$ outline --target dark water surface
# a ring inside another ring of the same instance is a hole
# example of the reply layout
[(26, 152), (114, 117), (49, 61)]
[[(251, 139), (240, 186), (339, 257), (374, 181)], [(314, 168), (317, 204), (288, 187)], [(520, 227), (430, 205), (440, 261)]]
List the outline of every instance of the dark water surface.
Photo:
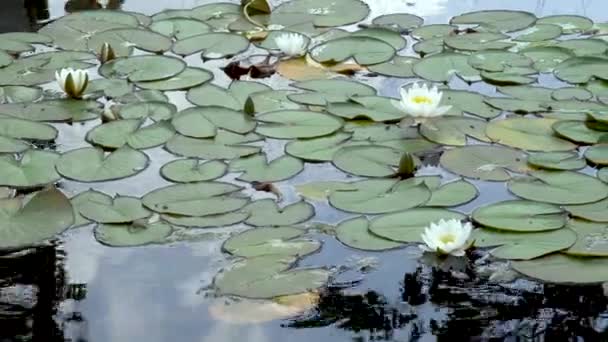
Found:
[[(331, 237), (318, 234), (324, 245), (320, 253), (305, 258), (299, 265), (326, 266), (341, 270), (328, 289), (323, 291), (317, 308), (295, 319), (243, 324), (225, 307), (226, 299), (216, 299), (207, 289), (218, 270), (231, 263), (220, 249), (228, 230), (206, 231), (192, 237), (193, 241), (137, 248), (112, 248), (101, 245), (94, 239), (91, 226), (68, 231), (55, 248), (41, 249), (17, 258), (0, 260), (0, 341), (163, 342), (234, 342), (432, 341), (607, 341), (608, 316), (607, 303), (602, 286), (574, 287), (542, 285), (523, 279), (503, 285), (490, 283), (466, 265), (454, 265), (452, 270), (433, 269), (418, 261), (420, 254), (415, 247), (380, 254), (368, 253), (347, 248)], [(427, 23), (446, 23), (454, 14), (483, 9), (514, 9), (534, 12), (538, 17), (555, 14), (581, 14), (599, 22), (608, 21), (608, 0), (407, 0), (366, 0), (372, 9), (371, 17), (390, 12), (410, 12), (424, 17)], [(35, 30), (37, 21), (45, 21), (64, 15), (65, 11), (96, 7), (95, 1), (30, 0), (25, 8), (22, 0), (1, 0), (0, 32)], [(158, 174), (159, 167), (175, 157), (159, 148), (151, 152), (152, 165), (139, 176), (109, 183), (97, 188), (111, 194), (140, 195), (167, 184)], [(110, 0), (110, 7), (150, 14), (169, 8), (190, 8), (215, 1), (199, 0)], [(296, 199), (291, 185), (314, 180), (340, 179), (341, 175), (307, 167), (306, 171), (284, 184), (279, 184), (288, 203)], [(508, 197), (504, 184), (478, 183), (481, 198), (459, 209), (467, 213), (481, 204)], [(83, 144), (82, 135), (90, 129), (89, 125), (62, 126), (58, 147), (59, 151), (71, 150)], [(403, 80), (369, 79), (385, 95), (395, 95)], [(334, 224), (346, 217), (318, 206), (316, 221)], [(217, 84), (226, 85), (229, 79), (216, 68), (226, 61), (206, 63), (205, 67), (214, 71)], [(64, 182), (63, 189), (70, 195), (86, 190), (83, 184)], [(182, 93), (169, 96), (180, 110), (187, 105)], [(479, 255), (471, 255), (474, 264), (484, 265), (486, 261)], [(270, 143), (270, 154), (282, 146)], [(468, 88), (467, 84), (452, 84), (452, 88)], [(224, 315), (217, 315), (217, 308), (223, 308)], [(193, 59), (188, 64), (202, 65)]]

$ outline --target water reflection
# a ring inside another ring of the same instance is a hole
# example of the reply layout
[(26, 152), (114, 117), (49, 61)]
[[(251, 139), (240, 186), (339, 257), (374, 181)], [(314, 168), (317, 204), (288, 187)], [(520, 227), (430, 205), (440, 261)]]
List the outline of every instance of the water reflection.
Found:
[(66, 13), (71, 13), (84, 10), (101, 9), (111, 9), (113, 10), (120, 9), (125, 0), (70, 0), (65, 3), (64, 9)]

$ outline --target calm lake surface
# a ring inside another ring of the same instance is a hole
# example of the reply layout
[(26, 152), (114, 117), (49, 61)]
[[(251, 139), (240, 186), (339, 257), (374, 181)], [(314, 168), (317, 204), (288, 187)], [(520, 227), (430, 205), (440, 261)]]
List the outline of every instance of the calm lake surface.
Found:
[[(519, 341), (562, 341), (563, 336), (579, 336), (585, 341), (608, 340), (604, 333), (608, 324), (605, 298), (600, 287), (545, 287), (523, 280), (513, 289), (449, 278), (438, 285), (428, 279), (441, 278), (442, 274), (431, 274), (418, 263), (420, 255), (415, 247), (376, 254), (347, 248), (332, 237), (320, 234), (314, 236), (323, 242), (322, 251), (302, 259), (300, 266), (324, 266), (343, 270), (333, 282), (336, 288), (323, 295), (318, 314), (291, 319), (251, 323), (229, 308), (233, 301), (215, 297), (207, 290), (218, 270), (230, 263), (221, 250), (226, 231), (218, 230), (217, 235), (199, 234), (190, 241), (158, 246), (131, 248), (110, 248), (97, 243), (89, 226), (68, 231), (59, 241), (61, 276), (39, 281), (62, 282), (70, 288), (70, 293), (62, 298), (48, 298), (53, 304), (38, 310), (27, 324), (14, 317), (0, 316), (0, 326), (15, 324), (14, 331), (0, 333), (0, 341), (21, 341), (20, 335), (29, 329), (35, 329), (34, 341), (125, 342), (143, 341), (150, 342), (241, 342), (440, 341), (467, 341), (466, 336), (479, 335), (483, 330), (488, 337), (474, 340)], [(371, 17), (386, 14), (387, 10), (412, 13), (423, 17), (426, 23), (447, 23), (455, 14), (486, 9), (506, 9), (530, 11), (539, 17), (558, 14), (579, 14), (600, 22), (608, 21), (608, 0), (365, 0), (372, 9)], [(153, 164), (140, 175), (124, 180), (109, 182), (101, 187), (105, 192), (139, 196), (169, 183), (158, 176), (158, 168), (175, 157), (159, 148), (149, 151)], [(191, 8), (216, 1), (204, 0), (125, 0), (120, 4), (111, 0), (111, 6), (148, 15), (167, 9)], [(7, 8), (1, 15), (3, 31), (31, 30), (30, 21), (19, 0), (3, 0)], [(510, 197), (503, 185), (477, 182), (481, 195), (477, 200), (458, 209), (467, 213), (481, 203)], [(288, 182), (278, 184), (288, 203), (298, 198), (290, 184), (336, 177), (316, 168), (307, 170)], [(93, 126), (62, 127), (57, 149), (64, 152), (84, 145), (81, 136)], [(65, 15), (65, 0), (48, 0), (48, 16), (39, 10), (38, 17), (44, 21)], [(371, 80), (383, 95), (395, 95), (403, 81)], [(318, 205), (315, 222), (334, 224), (349, 216), (339, 216)], [(215, 73), (215, 83), (226, 86), (230, 80), (218, 69), (225, 61), (204, 64)], [(72, 196), (89, 188), (83, 183), (63, 182), (63, 189)], [(182, 94), (170, 94), (171, 101), (181, 109), (188, 106)], [(27, 267), (38, 267), (47, 257), (42, 250), (40, 258), (25, 261)], [(1, 293), (4, 297), (16, 292), (28, 294), (32, 289), (25, 287)], [(469, 85), (458, 83), (450, 86), (466, 89)], [(338, 292), (339, 286), (347, 287), (348, 291)], [(269, 154), (278, 147), (269, 146)], [(86, 6), (89, 1), (79, 1)]]

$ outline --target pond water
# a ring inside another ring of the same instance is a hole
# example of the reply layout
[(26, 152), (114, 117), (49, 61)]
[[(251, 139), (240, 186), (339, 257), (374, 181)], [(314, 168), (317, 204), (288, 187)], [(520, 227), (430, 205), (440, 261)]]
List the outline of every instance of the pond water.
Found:
[[(0, 341), (40, 341), (119, 342), (144, 341), (229, 342), (328, 341), (599, 341), (608, 340), (608, 302), (601, 285), (575, 286), (543, 284), (509, 271), (507, 262), (490, 260), (486, 251), (473, 251), (466, 260), (439, 260), (421, 253), (416, 244), (380, 252), (368, 252), (344, 246), (331, 233), (333, 225), (358, 215), (336, 210), (323, 200), (313, 201), (317, 215), (303, 225), (310, 229), (305, 236), (322, 244), (320, 250), (299, 260), (298, 268), (323, 268), (332, 272), (329, 285), (303, 299), (304, 304), (279, 306), (275, 302), (217, 295), (213, 282), (219, 270), (232, 268), (235, 258), (222, 251), (222, 244), (229, 236), (249, 228), (243, 224), (223, 228), (180, 230), (163, 243), (134, 247), (110, 247), (99, 243), (94, 234), (95, 224), (90, 224), (68, 230), (49, 246), (1, 261), (0, 326), (12, 326), (0, 332)], [(493, 9), (527, 11), (539, 17), (567, 14), (586, 16), (597, 23), (608, 21), (608, 3), (604, 0), (511, 0), (365, 0), (371, 10), (369, 18), (392, 13), (411, 13), (424, 18), (425, 24), (445, 24), (454, 16), (467, 12)], [(150, 157), (149, 167), (135, 176), (101, 183), (86, 183), (63, 179), (58, 186), (69, 198), (92, 188), (111, 195), (118, 194), (140, 197), (153, 190), (173, 184), (160, 175), (161, 166), (179, 158), (160, 147), (145, 150)], [(0, 28), (6, 32), (38, 29), (36, 21), (47, 23), (66, 15), (66, 11), (97, 8), (95, 1), (48, 0), (46, 6), (30, 1), (29, 15), (17, 1), (10, 0), (9, 10), (3, 16), (10, 19)], [(281, 205), (295, 203), (301, 198), (294, 186), (310, 182), (355, 180), (362, 179), (338, 170), (329, 163), (317, 164), (307, 163), (301, 173), (274, 184), (281, 194)], [(167, 9), (188, 9), (218, 1), (204, 0), (109, 0), (108, 8), (151, 15)], [(503, 183), (468, 179), (480, 193), (475, 199), (451, 208), (467, 214), (484, 204), (515, 198)], [(83, 138), (100, 120), (72, 124), (52, 124), (60, 131), (54, 149), (62, 153), (90, 145)], [(397, 97), (401, 86), (412, 79), (357, 74), (353, 78), (377, 89), (379, 95)], [(202, 61), (198, 53), (184, 58), (189, 66), (202, 67), (212, 72), (214, 84), (227, 88), (231, 80), (221, 68), (229, 62), (225, 59)], [(428, 165), (416, 175), (440, 175), (444, 182), (461, 178), (438, 167), (438, 154), (424, 154), (423, 162)], [(469, 90), (489, 96), (500, 96), (495, 87), (483, 82), (469, 83), (455, 78), (449, 82), (450, 89)], [(275, 199), (276, 194), (253, 190), (249, 183), (235, 180), (239, 173), (232, 173), (219, 179), (246, 187), (245, 193), (255, 199)], [(282, 156), (285, 143), (277, 138), (260, 145), (270, 159)], [(166, 95), (179, 111), (192, 106), (184, 92), (170, 91)], [(257, 79), (275, 88), (285, 88), (291, 81), (276, 74), (269, 78)], [(538, 83), (553, 89), (567, 84), (543, 73)], [(595, 176), (595, 166), (587, 166), (581, 172)], [(56, 84), (44, 84), (51, 92), (60, 90)], [(271, 1), (273, 8), (286, 1)]]

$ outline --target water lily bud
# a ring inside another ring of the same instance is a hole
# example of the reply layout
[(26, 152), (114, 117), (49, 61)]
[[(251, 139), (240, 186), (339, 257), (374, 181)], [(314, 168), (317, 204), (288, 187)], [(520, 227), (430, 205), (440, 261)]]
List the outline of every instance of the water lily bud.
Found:
[(409, 178), (413, 176), (416, 170), (416, 167), (415, 162), (413, 156), (409, 153), (404, 153), (400, 160), (397, 175), (398, 176), (402, 178)]
[(100, 54), (99, 55), (99, 59), (102, 64), (107, 62), (116, 58), (115, 52), (114, 51), (110, 44), (106, 42), (104, 42), (101, 48)]
[(104, 109), (101, 116), (102, 122), (106, 123), (104, 122), (114, 121), (118, 119), (118, 116), (115, 109), (115, 106), (107, 105)]
[(55, 72), (56, 81), (64, 92), (71, 98), (76, 99), (81, 99), (83, 94), (86, 89), (88, 85), (89, 77), (87, 71), (79, 69), (75, 70), (71, 68), (65, 68)]

